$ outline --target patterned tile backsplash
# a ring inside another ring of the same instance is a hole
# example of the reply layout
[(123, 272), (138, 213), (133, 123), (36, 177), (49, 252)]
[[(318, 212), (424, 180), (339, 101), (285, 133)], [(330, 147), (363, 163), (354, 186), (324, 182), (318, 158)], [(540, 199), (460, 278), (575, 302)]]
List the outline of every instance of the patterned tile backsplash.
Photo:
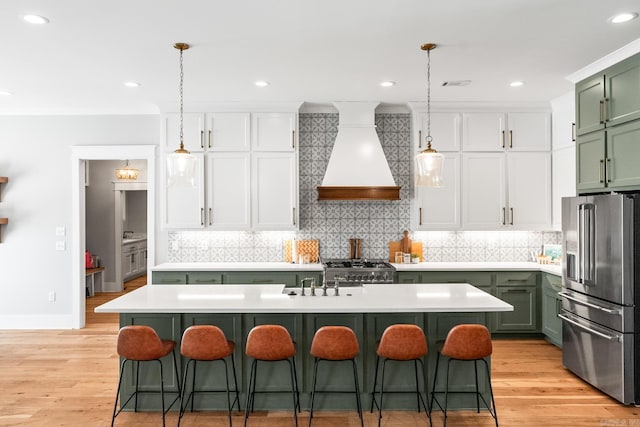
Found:
[[(338, 113), (300, 113), (299, 118), (299, 178), (300, 228), (298, 232), (250, 232), (182, 231), (169, 232), (168, 262), (239, 262), (282, 261), (284, 257), (284, 241), (293, 238), (319, 240), (321, 256), (325, 258), (344, 258), (349, 256), (349, 238), (362, 238), (362, 256), (369, 258), (387, 258), (388, 244), (401, 238), (403, 229), (410, 230), (410, 198), (412, 194), (411, 165), (412, 160), (411, 139), (411, 114), (376, 114), (377, 131), (388, 162), (397, 185), (401, 186), (401, 200), (389, 202), (377, 201), (317, 201), (316, 187), (321, 184), (337, 132)], [(560, 244), (561, 233), (553, 231), (430, 231), (411, 233), (412, 240), (423, 242), (423, 257), (426, 261), (439, 262), (500, 261), (529, 261), (531, 251), (540, 252), (543, 244)]]

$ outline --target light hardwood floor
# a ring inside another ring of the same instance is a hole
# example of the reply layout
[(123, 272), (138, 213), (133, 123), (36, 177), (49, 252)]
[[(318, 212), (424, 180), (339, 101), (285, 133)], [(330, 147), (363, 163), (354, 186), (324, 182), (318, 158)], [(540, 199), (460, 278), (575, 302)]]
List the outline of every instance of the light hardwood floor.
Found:
[[(118, 363), (115, 345), (118, 323), (117, 315), (92, 313), (94, 307), (113, 298), (114, 294), (99, 294), (87, 300), (87, 328), (80, 330), (22, 330), (0, 331), (0, 426), (109, 426), (118, 376)], [(564, 369), (561, 364), (561, 351), (543, 340), (495, 340), (492, 362), (493, 383), (500, 426), (564, 427), (573, 426), (640, 426), (640, 409), (622, 405), (595, 390)], [(428, 426), (424, 414), (409, 411), (383, 412), (383, 427)], [(313, 423), (315, 427), (341, 426), (359, 426), (358, 415), (354, 412), (317, 412)], [(493, 419), (485, 412), (464, 411), (451, 413), (447, 422), (450, 426), (494, 426)], [(258, 412), (250, 417), (248, 426), (257, 427), (294, 425), (290, 412)], [(124, 413), (116, 419), (116, 426), (161, 426), (159, 413)], [(227, 422), (225, 413), (186, 413), (183, 426), (225, 426)], [(376, 415), (365, 412), (365, 426), (377, 425)], [(127, 292), (145, 283), (144, 278), (127, 284)], [(167, 426), (177, 425), (177, 417), (174, 412), (167, 415)], [(234, 425), (242, 426), (243, 416), (237, 412), (233, 417)], [(442, 425), (442, 415), (437, 412), (433, 415), (434, 426)], [(308, 423), (307, 412), (303, 412), (299, 419), (301, 427)]]

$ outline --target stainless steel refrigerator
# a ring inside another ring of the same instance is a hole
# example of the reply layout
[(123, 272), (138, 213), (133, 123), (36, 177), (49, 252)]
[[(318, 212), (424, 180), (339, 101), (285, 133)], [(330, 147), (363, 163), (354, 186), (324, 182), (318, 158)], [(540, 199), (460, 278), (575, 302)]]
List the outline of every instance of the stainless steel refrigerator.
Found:
[(638, 276), (640, 255), (640, 195), (608, 194), (562, 198), (563, 255), (563, 288), (560, 294), (562, 301), (561, 317), (563, 322), (563, 365), (589, 383), (621, 402), (627, 404), (640, 404), (640, 324), (640, 280)]

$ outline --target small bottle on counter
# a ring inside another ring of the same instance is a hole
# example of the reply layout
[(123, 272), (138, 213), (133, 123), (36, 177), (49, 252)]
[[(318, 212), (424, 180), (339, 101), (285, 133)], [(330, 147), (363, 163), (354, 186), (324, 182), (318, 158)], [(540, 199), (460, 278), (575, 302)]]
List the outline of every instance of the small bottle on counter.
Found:
[(293, 263), (295, 263), (299, 260), (298, 259), (297, 242), (295, 238), (291, 241), (292, 264)]

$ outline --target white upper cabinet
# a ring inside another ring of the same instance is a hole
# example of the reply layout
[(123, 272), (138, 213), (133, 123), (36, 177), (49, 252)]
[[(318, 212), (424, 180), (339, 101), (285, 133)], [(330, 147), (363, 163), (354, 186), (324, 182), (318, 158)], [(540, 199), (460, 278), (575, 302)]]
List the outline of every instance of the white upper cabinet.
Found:
[(166, 177), (166, 166), (164, 167), (163, 180), (165, 191), (165, 225), (169, 228), (203, 228), (205, 224), (204, 176), (204, 155), (201, 153), (192, 153), (196, 158), (195, 176), (193, 182), (176, 182), (169, 184)]
[(414, 218), (416, 219), (413, 228), (417, 230), (452, 230), (460, 227), (460, 155), (457, 153), (443, 153), (445, 158), (443, 169), (443, 186), (438, 188), (416, 187), (416, 198)]
[(250, 147), (250, 125), (251, 127), (250, 113), (207, 113), (207, 147), (209, 151), (249, 151)]
[(208, 173), (207, 188), (207, 200), (208, 204), (207, 219), (207, 226), (212, 229), (229, 230), (247, 230), (251, 227), (250, 208), (250, 160), (249, 153), (212, 153), (207, 156), (207, 169)]
[(463, 117), (463, 126), (462, 147), (464, 151), (499, 151), (503, 150), (514, 151), (546, 151), (550, 149), (551, 134), (550, 129), (550, 115), (546, 113), (465, 113)]
[(462, 158), (462, 227), (471, 230), (490, 230), (499, 228), (507, 224), (506, 187), (506, 157), (504, 153), (463, 153)]
[(252, 113), (252, 149), (259, 151), (287, 151), (291, 152), (295, 151), (297, 145), (296, 140), (296, 113)]
[(298, 228), (297, 192), (297, 177), (296, 156), (292, 153), (273, 153), (262, 152), (253, 154), (252, 165), (253, 176), (252, 181), (253, 186), (252, 199), (252, 217), (254, 229), (261, 230), (294, 230)]
[(552, 213), (553, 229), (557, 230), (561, 230), (562, 216), (561, 201), (563, 197), (569, 197), (576, 196), (576, 150), (575, 146), (570, 146), (552, 151)]
[(507, 156), (508, 194), (508, 217), (509, 225), (515, 228), (523, 230), (541, 230), (548, 229), (552, 222), (551, 217), (551, 153), (537, 152), (535, 153), (511, 153)]
[[(440, 152), (457, 151), (460, 149), (461, 114), (457, 113), (431, 113), (431, 125), (432, 147)], [(427, 130), (428, 126), (426, 114), (419, 114), (418, 144), (417, 142), (418, 151), (426, 149), (426, 143), (425, 139), (427, 135)]]
[(510, 151), (547, 151), (551, 149), (551, 116), (547, 113), (511, 113), (507, 114), (508, 134), (507, 142)]
[[(205, 138), (204, 133), (205, 115), (201, 113), (187, 113), (183, 115), (183, 141), (185, 149), (196, 152), (205, 150)], [(180, 142), (180, 118), (178, 113), (171, 113), (163, 115), (162, 137), (165, 151), (174, 151), (179, 148)]]

